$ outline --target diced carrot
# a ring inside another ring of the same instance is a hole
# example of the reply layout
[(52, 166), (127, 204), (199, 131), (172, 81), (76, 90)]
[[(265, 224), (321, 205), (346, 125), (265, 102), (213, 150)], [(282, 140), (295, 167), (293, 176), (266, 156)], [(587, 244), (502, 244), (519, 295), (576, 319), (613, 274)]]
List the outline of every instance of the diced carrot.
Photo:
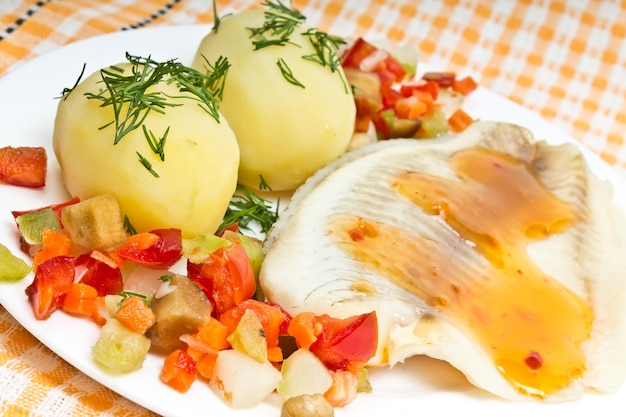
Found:
[(268, 359), (269, 362), (276, 363), (282, 362), (284, 358), (283, 355), (282, 350), (279, 346), (275, 346), (273, 347), (268, 347), (267, 353)]
[(332, 373), (332, 382), (331, 386), (324, 394), (325, 397), (333, 407), (342, 407), (348, 404), (357, 397), (358, 379), (356, 375), (348, 371), (339, 370)]
[(452, 89), (457, 92), (461, 94), (466, 95), (474, 91), (478, 86), (475, 80), (472, 77), (468, 76), (461, 79), (455, 79), (452, 85)]
[(153, 233), (146, 232), (142, 233), (139, 233), (129, 236), (124, 245), (121, 249), (126, 248), (131, 248), (134, 250), (142, 250), (147, 249), (153, 246), (158, 242), (159, 236)]
[(143, 334), (154, 324), (156, 319), (155, 314), (142, 298), (135, 296), (131, 296), (124, 300), (117, 312), (116, 315), (117, 320), (133, 331)]
[(205, 353), (202, 358), (197, 364), (198, 369), (198, 373), (203, 377), (209, 379), (212, 377), (219, 351), (218, 349), (214, 351), (210, 351)]
[(63, 301), (62, 310), (69, 314), (77, 316), (91, 319), (99, 325), (104, 325), (106, 322), (106, 317), (102, 315), (100, 307), (104, 303), (104, 299), (98, 296), (97, 290), (90, 285), (78, 282), (80, 283), (73, 283), (70, 289), (66, 294)]
[(197, 364), (188, 353), (182, 350), (178, 349), (169, 354), (164, 361), (163, 367), (160, 374), (160, 380), (177, 391), (183, 393), (189, 390), (191, 384), (195, 381), (198, 372), (198, 368)]
[(200, 341), (219, 350), (225, 349), (230, 346), (227, 340), (229, 332), (228, 328), (215, 318), (211, 317), (209, 321), (199, 327), (196, 336)]
[(420, 118), (428, 109), (427, 103), (422, 101), (418, 96), (414, 95), (413, 96), (397, 100), (395, 105), (395, 109), (397, 117), (404, 119), (409, 119), (416, 120)]
[(458, 133), (464, 130), (473, 122), (473, 118), (464, 111), (459, 108), (452, 114), (448, 120), (449, 125), (451, 131)]
[(62, 230), (55, 230), (47, 228), (43, 230), (42, 237), (42, 249), (35, 254), (33, 258), (33, 271), (37, 269), (38, 265), (47, 260), (57, 256), (66, 256), (70, 255), (72, 247), (72, 242), (69, 236)]
[(301, 348), (308, 349), (317, 339), (322, 330), (322, 325), (316, 318), (315, 314), (311, 312), (302, 312), (293, 317), (288, 328), (288, 334), (294, 337), (297, 345)]

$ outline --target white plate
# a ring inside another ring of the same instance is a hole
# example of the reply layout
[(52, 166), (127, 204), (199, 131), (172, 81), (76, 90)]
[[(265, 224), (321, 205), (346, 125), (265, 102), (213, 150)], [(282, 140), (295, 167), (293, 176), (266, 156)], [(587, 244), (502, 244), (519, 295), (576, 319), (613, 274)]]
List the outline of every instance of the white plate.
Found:
[[(34, 190), (0, 184), (0, 242), (19, 254), (18, 236), (10, 211), (30, 209), (64, 201), (68, 197), (60, 181), (59, 169), (51, 147), (51, 137), (58, 96), (63, 88), (74, 85), (83, 63), (87, 64), (86, 74), (108, 65), (123, 61), (125, 52), (161, 60), (176, 58), (189, 65), (201, 38), (209, 31), (208, 25), (161, 27), (114, 33), (77, 42), (31, 61), (0, 79), (0, 146), (43, 146), (48, 150), (49, 168), (46, 188)], [(532, 403), (508, 403), (492, 397), (472, 387), (457, 371), (442, 363), (426, 358), (412, 358), (407, 363), (392, 370), (371, 370), (370, 375), (374, 393), (359, 395), (357, 399), (345, 408), (336, 410), (336, 416), (384, 415), (395, 416), (435, 413), (448, 416), (453, 412), (485, 416), (550, 416), (567, 413), (592, 415), (601, 410), (619, 410), (626, 401), (626, 386), (613, 395), (586, 394), (580, 401), (555, 405)], [(124, 376), (109, 375), (96, 366), (90, 356), (90, 348), (98, 337), (98, 328), (85, 320), (75, 319), (58, 312), (46, 321), (35, 321), (23, 289), (33, 280), (31, 276), (17, 284), (5, 284), (0, 287), (0, 303), (30, 332), (53, 351), (86, 374), (127, 398), (157, 413), (167, 416), (279, 416), (279, 400), (273, 396), (255, 409), (231, 410), (213, 395), (206, 384), (197, 381), (186, 394), (180, 394), (158, 381), (161, 359), (151, 354), (140, 371)], [(539, 137), (552, 143), (573, 142), (569, 137), (529, 111), (480, 87), (466, 100), (465, 109), (476, 118), (508, 121), (528, 127)], [(585, 150), (588, 161), (599, 176), (614, 183), (617, 202), (624, 207), (626, 185), (623, 178), (595, 155)]]

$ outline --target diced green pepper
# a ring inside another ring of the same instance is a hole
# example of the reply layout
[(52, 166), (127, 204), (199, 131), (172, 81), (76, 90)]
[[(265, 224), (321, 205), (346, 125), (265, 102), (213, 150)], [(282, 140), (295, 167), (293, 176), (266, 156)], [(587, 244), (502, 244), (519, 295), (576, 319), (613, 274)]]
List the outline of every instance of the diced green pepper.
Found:
[(422, 125), (416, 136), (416, 137), (421, 138), (433, 138), (448, 132), (449, 126), (448, 121), (444, 112), (440, 109), (436, 109), (433, 113), (425, 115), (421, 118)]
[(0, 282), (15, 282), (24, 278), (32, 269), (24, 260), (16, 256), (4, 245), (0, 244)]
[(215, 252), (219, 248), (228, 246), (231, 243), (226, 239), (212, 234), (210, 235), (200, 235), (193, 238), (182, 240), (182, 252), (183, 256), (189, 259), (193, 264), (201, 264), (208, 258), (211, 253)]
[(18, 216), (16, 219), (19, 229), (26, 242), (32, 245), (41, 244), (42, 240), (43, 230), (47, 228), (54, 230), (61, 230), (61, 225), (57, 215), (50, 207), (36, 211), (28, 212)]

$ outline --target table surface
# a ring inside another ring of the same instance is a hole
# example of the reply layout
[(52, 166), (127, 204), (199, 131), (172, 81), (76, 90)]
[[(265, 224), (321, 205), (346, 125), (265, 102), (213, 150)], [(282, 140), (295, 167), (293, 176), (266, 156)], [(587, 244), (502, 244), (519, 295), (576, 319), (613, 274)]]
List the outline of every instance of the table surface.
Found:
[[(421, 60), (438, 69), (471, 75), (483, 86), (532, 110), (597, 154), (618, 171), (626, 175), (626, 148), (623, 135), (626, 129), (626, 2), (618, 0), (536, 1), (418, 0), (294, 0), (292, 4), (307, 16), (307, 22), (331, 33), (339, 31), (368, 39), (388, 38), (393, 44), (409, 43), (420, 51)], [(0, 0), (0, 76), (19, 69), (22, 64), (74, 41), (116, 31), (163, 25), (183, 25), (213, 22), (212, 2), (205, 0)], [(62, 360), (40, 343), (0, 306), (0, 410), (4, 415), (79, 416), (101, 415), (120, 416), (149, 416), (153, 414), (95, 382)], [(217, 0), (217, 7), (221, 14), (258, 6), (262, 2), (249, 0), (231, 1)]]

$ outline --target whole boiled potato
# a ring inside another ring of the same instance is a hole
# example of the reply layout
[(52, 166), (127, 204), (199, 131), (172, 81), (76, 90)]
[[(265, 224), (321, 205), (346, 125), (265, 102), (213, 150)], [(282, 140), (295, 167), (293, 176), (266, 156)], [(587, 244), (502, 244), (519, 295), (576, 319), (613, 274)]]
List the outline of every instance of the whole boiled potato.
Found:
[[(207, 62), (214, 62), (220, 56), (226, 57), (231, 65), (226, 78), (220, 109), (228, 120), (238, 140), (241, 155), (239, 182), (253, 188), (259, 188), (261, 177), (274, 191), (294, 189), (317, 170), (346, 151), (354, 129), (355, 105), (351, 89), (339, 64), (333, 69), (303, 57), (317, 55), (310, 36), (302, 34), (308, 30), (321, 34), (300, 21), (285, 44), (255, 49), (250, 28), (261, 28), (266, 20), (263, 8), (225, 16), (220, 21), (217, 31), (213, 30), (202, 40), (191, 67), (204, 71)], [(335, 47), (326, 43), (323, 52), (329, 62), (329, 52), (335, 53)], [(289, 72), (301, 86), (287, 80)]]
[[(218, 120), (199, 106), (199, 99), (184, 91), (167, 75), (142, 93), (142, 97), (160, 97), (174, 106), (163, 106), (163, 112), (150, 111), (142, 124), (116, 140), (115, 113), (123, 120), (128, 108), (126, 103), (116, 113), (113, 106), (88, 94), (93, 94), (105, 98), (112, 96), (105, 88), (102, 73), (98, 71), (85, 79), (70, 92), (64, 94), (58, 105), (53, 135), (53, 148), (61, 168), (62, 178), (69, 194), (85, 199), (103, 194), (112, 194), (117, 197), (124, 213), (138, 232), (170, 227), (181, 228), (185, 237), (214, 232), (218, 227), (236, 187), (239, 158), (238, 143), (226, 119), (218, 113)], [(112, 68), (105, 69), (119, 76), (131, 76), (131, 66), (140, 73), (144, 68), (143, 61), (131, 61), (115, 66), (124, 70), (123, 74)], [(163, 138), (162, 160), (157, 147)], [(157, 150), (151, 148), (149, 136)]]

